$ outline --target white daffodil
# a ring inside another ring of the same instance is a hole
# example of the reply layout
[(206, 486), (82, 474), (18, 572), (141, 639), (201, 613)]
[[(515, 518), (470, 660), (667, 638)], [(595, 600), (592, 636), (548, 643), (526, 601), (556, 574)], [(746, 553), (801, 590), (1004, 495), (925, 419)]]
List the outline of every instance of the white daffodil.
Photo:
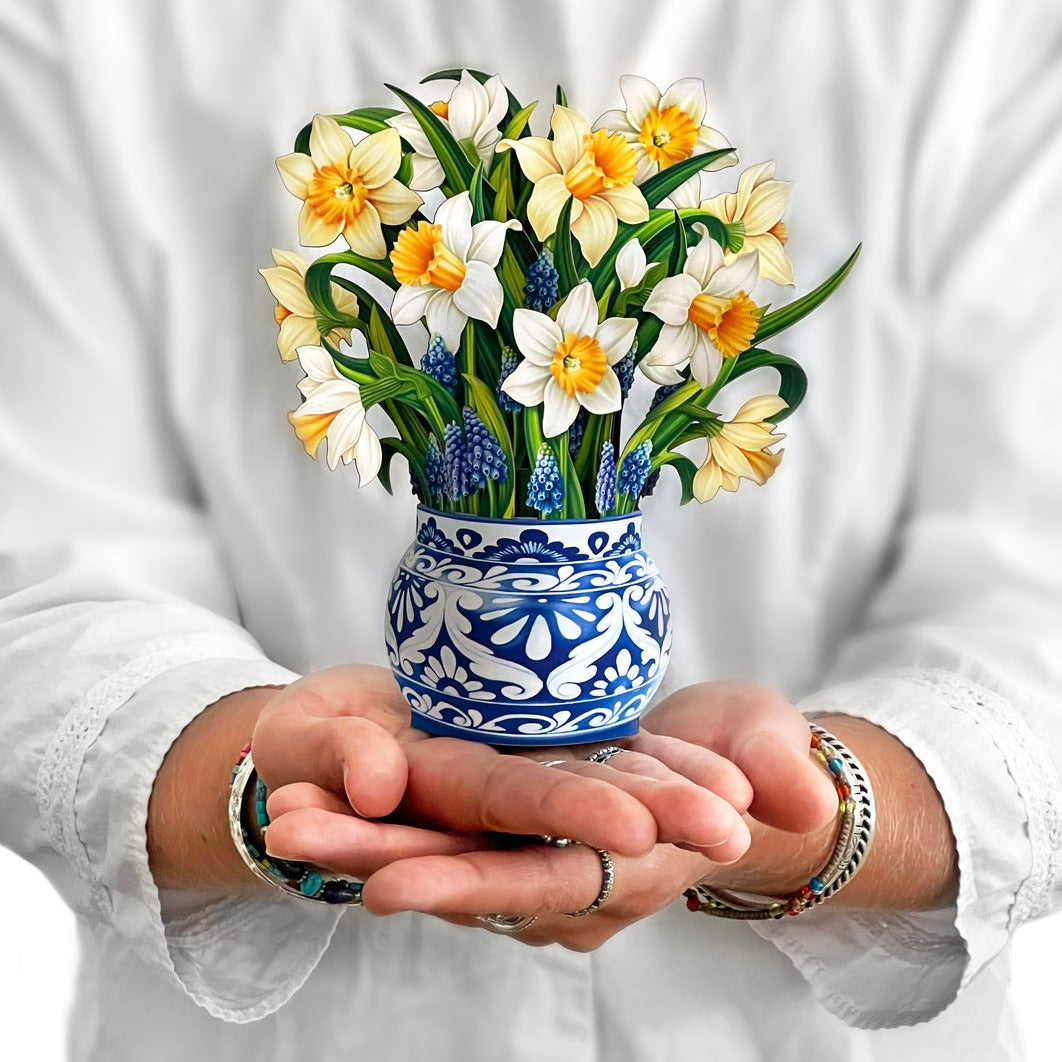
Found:
[(620, 251), (616, 259), (616, 270), (621, 286), (621, 291), (637, 287), (641, 284), (647, 271), (647, 261), (645, 252), (637, 237), (627, 242)]
[(599, 323), (599, 312), (590, 281), (582, 281), (569, 294), (560, 308), (555, 321), (545, 314), (523, 308), (515, 310), (513, 322), (514, 337), (523, 359), (502, 385), (502, 390), (524, 406), (543, 404), (543, 432), (546, 437), (558, 436), (571, 425), (582, 407), (591, 413), (602, 414), (618, 411), (622, 403), (621, 385), (612, 367), (628, 353), (634, 341), (637, 322), (633, 319), (612, 318)]
[[(278, 347), (283, 361), (296, 359), (296, 348), (305, 345), (320, 345), (321, 338), (316, 319), (316, 311), (306, 292), (305, 276), (310, 264), (306, 258), (296, 252), (273, 249), (272, 253), (276, 266), (259, 270), (278, 304), (273, 314), (279, 326)], [(335, 306), (343, 314), (356, 317), (359, 309), (358, 300), (353, 293), (333, 282), (331, 292)], [(350, 342), (352, 328), (338, 327), (329, 332), (325, 338), (338, 347), (340, 341)]]
[(756, 252), (725, 267), (722, 249), (713, 239), (705, 237), (691, 250), (682, 274), (666, 278), (656, 285), (645, 304), (645, 310), (654, 314), (664, 322), (657, 342), (640, 364), (648, 377), (659, 384), (673, 384), (681, 380), (680, 371), (688, 362), (693, 376), (702, 387), (708, 387), (718, 374), (723, 357), (732, 358), (748, 348), (759, 324), (760, 310), (748, 295), (758, 279), (759, 265)]
[(742, 478), (749, 479), (764, 485), (778, 466), (784, 451), (770, 452), (769, 447), (783, 440), (786, 436), (774, 433), (775, 425), (766, 419), (786, 408), (788, 404), (776, 394), (752, 398), (741, 407), (730, 422), (725, 423), (709, 439), (706, 460), (694, 477), (693, 494), (699, 502), (708, 502), (721, 490), (736, 491)]
[(700, 209), (709, 212), (727, 224), (741, 223), (744, 227), (744, 241), (736, 256), (728, 251), (726, 258), (728, 263), (738, 256), (758, 251), (760, 274), (763, 278), (782, 284), (794, 285), (792, 264), (784, 250), (788, 238), (786, 225), (781, 219), (788, 205), (790, 183), (774, 180), (775, 163), (770, 161), (747, 168), (740, 176), (736, 193), (723, 193), (700, 204)]
[(571, 230), (589, 264), (595, 266), (617, 235), (619, 219), (630, 224), (647, 221), (650, 213), (645, 198), (634, 184), (637, 162), (634, 152), (623, 136), (602, 130), (592, 133), (587, 119), (575, 111), (557, 104), (550, 123), (554, 138), (528, 137), (516, 140), (504, 139), (498, 143), (498, 150), (514, 149), (524, 174), (535, 185), (527, 206), (527, 215), (540, 241), (555, 233), (560, 215), (568, 201), (572, 201)]
[[(701, 79), (687, 78), (674, 82), (663, 94), (652, 81), (635, 75), (625, 75), (619, 81), (627, 109), (604, 112), (593, 127), (619, 133), (631, 146), (637, 158), (636, 183), (640, 185), (661, 170), (693, 156), (732, 147), (729, 142), (719, 131), (703, 123), (707, 113), (707, 97), (704, 83)], [(737, 154), (725, 156), (708, 166), (709, 171), (735, 165)]]
[(502, 254), (506, 230), (521, 227), (518, 221), (499, 222), (487, 220), (472, 224), (472, 205), (468, 191), (444, 201), (439, 208), (433, 223), (421, 221), (415, 230), (407, 228), (400, 232), (390, 258), (394, 275), (401, 285), (394, 297), (391, 316), (396, 324), (411, 324), (425, 317), (429, 332), (440, 335), (449, 351), (457, 351), (467, 319), (474, 318), (496, 328), (503, 301), (503, 289), (495, 271)]
[(335, 470), (340, 459), (345, 463), (355, 462), (361, 486), (376, 478), (382, 463), (380, 439), (367, 422), (359, 385), (339, 374), (328, 351), (319, 346), (302, 346), (296, 354), (307, 376), (297, 385), (305, 400), (298, 409), (289, 413), (288, 418), (309, 455), (314, 458), (322, 440), (327, 440), (327, 461), (330, 469)]
[(356, 145), (332, 117), (317, 114), (313, 121), (310, 137), (310, 156), (297, 152), (277, 158), (276, 164), (287, 190), (305, 202), (299, 217), (299, 237), (304, 246), (328, 246), (342, 233), (353, 251), (371, 259), (382, 259), (388, 254), (381, 225), (403, 225), (422, 204), (422, 198), (395, 178), (402, 156), (401, 143), (398, 131), (390, 129), (369, 135)]
[[(444, 123), (468, 157), (480, 159), (485, 169), (489, 167), (501, 136), (499, 125), (508, 111), (508, 94), (499, 77), (495, 75), (482, 84), (467, 71), (463, 69), (460, 80), (447, 101), (435, 101), (430, 108)], [(435, 189), (443, 183), (444, 171), (428, 139), (416, 118), (412, 114), (405, 112), (388, 119), (388, 124), (395, 128), (412, 148), (413, 177), (409, 186), (419, 191)]]

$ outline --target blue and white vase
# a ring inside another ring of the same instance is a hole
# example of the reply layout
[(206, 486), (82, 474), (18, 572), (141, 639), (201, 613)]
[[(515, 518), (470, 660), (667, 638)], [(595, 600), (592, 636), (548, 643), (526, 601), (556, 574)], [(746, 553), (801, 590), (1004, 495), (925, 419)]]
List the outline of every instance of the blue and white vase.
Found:
[(415, 540), (398, 565), (389, 593), (385, 639), (392, 669), (412, 711), (413, 726), (425, 731), (502, 745), (535, 746), (607, 741), (637, 733), (639, 719), (664, 677), (672, 641), (669, 597), (655, 564), (642, 547), (641, 514), (580, 521), (507, 520), (441, 513), (420, 506)]

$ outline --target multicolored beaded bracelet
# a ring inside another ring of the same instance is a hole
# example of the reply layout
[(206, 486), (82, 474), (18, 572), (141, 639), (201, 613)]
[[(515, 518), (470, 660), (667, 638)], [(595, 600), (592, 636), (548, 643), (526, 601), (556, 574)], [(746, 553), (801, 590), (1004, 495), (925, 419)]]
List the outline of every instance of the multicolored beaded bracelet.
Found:
[(270, 821), (266, 811), (267, 789), (257, 774), (251, 754), (251, 745), (246, 744), (231, 774), (228, 810), (230, 832), (235, 846), (243, 861), (258, 878), (298, 898), (335, 905), (360, 906), (363, 881), (336, 875), (305, 862), (279, 859), (266, 854), (263, 833)]
[(815, 724), (809, 724), (811, 731), (810, 743), (811, 751), (831, 775), (838, 795), (840, 825), (833, 851), (825, 866), (794, 894), (785, 898), (749, 896), (699, 884), (684, 893), (689, 910), (723, 918), (750, 920), (776, 919), (788, 915), (796, 915), (823, 902), (842, 888), (855, 876), (864, 861), (873, 837), (875, 818), (874, 798), (869, 779), (863, 766), (835, 736)]

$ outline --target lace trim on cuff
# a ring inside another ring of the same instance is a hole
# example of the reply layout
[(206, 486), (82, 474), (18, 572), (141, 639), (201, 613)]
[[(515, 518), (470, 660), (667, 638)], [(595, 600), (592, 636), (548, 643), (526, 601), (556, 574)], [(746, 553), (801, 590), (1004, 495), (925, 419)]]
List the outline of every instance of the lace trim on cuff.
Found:
[(1030, 844), (1031, 868), (1028, 877), (1019, 885), (1008, 923), (1011, 929), (1048, 911), (1051, 892), (1062, 880), (1062, 787), (1052, 761), (1021, 715), (999, 695), (952, 672), (940, 669), (914, 669), (903, 673), (908, 677), (934, 690), (954, 708), (988, 729), (1001, 753), (1008, 771), (1014, 780), (1027, 811), (1027, 828)]
[(217, 633), (175, 641), (171, 638), (150, 641), (142, 655), (95, 684), (69, 711), (57, 729), (43, 756), (36, 780), (36, 797), (45, 837), (72, 865), (88, 889), (87, 901), (89, 911), (105, 913), (108, 906), (106, 891), (93, 872), (87, 851), (77, 831), (75, 811), (77, 784), (87, 752), (101, 734), (111, 714), (128, 701), (140, 688), (167, 671), (183, 665), (211, 659), (259, 659), (260, 655), (253, 646), (237, 641), (227, 642), (220, 653)]

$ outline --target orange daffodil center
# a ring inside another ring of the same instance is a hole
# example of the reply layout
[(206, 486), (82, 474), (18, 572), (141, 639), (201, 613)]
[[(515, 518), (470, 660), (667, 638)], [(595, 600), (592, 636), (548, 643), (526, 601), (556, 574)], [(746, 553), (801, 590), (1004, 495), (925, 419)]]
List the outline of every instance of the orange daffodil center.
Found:
[(554, 138), (528, 137), (517, 140), (500, 140), (498, 150), (515, 150), (521, 169), (534, 186), (527, 208), (527, 216), (540, 241), (555, 233), (560, 215), (567, 203), (571, 202), (571, 230), (589, 264), (595, 266), (617, 235), (619, 221), (633, 224), (648, 221), (649, 207), (635, 184), (637, 161), (634, 151), (624, 138), (603, 130), (592, 132), (588, 120), (573, 110), (558, 104), (554, 106), (551, 124)]
[(582, 281), (569, 294), (560, 307), (555, 321), (545, 314), (523, 308), (515, 310), (513, 320), (514, 337), (523, 358), (501, 387), (504, 392), (525, 406), (543, 405), (543, 434), (549, 439), (569, 429), (581, 409), (597, 414), (617, 412), (622, 404), (621, 387), (613, 366), (627, 354), (633, 345), (637, 323), (634, 319), (614, 318), (599, 322), (599, 312), (590, 281)]
[[(298, 346), (319, 344), (321, 340), (315, 309), (305, 290), (305, 276), (310, 263), (299, 253), (274, 249), (272, 253), (275, 263), (274, 267), (259, 270), (277, 301), (273, 316), (280, 327), (278, 338), (278, 348), (284, 361), (295, 360)], [(331, 292), (334, 304), (339, 312), (345, 316), (356, 317), (359, 311), (358, 299), (339, 284), (331, 283)], [(342, 341), (350, 341), (352, 331), (351, 327), (335, 327), (324, 337), (337, 346)]]
[(749, 347), (758, 326), (761, 311), (748, 295), (758, 279), (759, 266), (756, 252), (741, 258), (730, 266), (725, 266), (722, 248), (707, 235), (690, 251), (683, 273), (658, 282), (645, 304), (645, 309), (664, 321), (657, 342), (640, 364), (646, 375), (659, 384), (674, 384), (682, 379), (681, 370), (689, 363), (692, 376), (703, 387), (709, 387), (717, 375), (723, 359), (736, 357)]
[(392, 305), (392, 318), (396, 324), (412, 324), (423, 318), (430, 332), (439, 335), (449, 350), (456, 353), (466, 323), (471, 318), (496, 328), (504, 299), (503, 289), (495, 271), (503, 251), (506, 231), (520, 228), (519, 222), (512, 220), (504, 223), (490, 220), (472, 223), (473, 210), (469, 193), (463, 192), (446, 200), (439, 208), (433, 222), (420, 221), (415, 229), (407, 228), (400, 233), (390, 256), (393, 274), (400, 285)]
[(740, 176), (736, 193), (724, 193), (701, 203), (699, 207), (728, 224), (740, 223), (744, 233), (743, 243), (737, 254), (727, 252), (726, 261), (731, 262), (737, 257), (755, 252), (759, 254), (760, 274), (763, 278), (781, 284), (794, 285), (792, 265), (783, 248), (788, 241), (787, 227), (781, 218), (788, 205), (790, 184), (774, 179), (775, 166), (773, 160), (747, 168)]
[(333, 118), (317, 114), (311, 127), (309, 155), (297, 152), (279, 158), (276, 165), (288, 191), (304, 201), (299, 220), (300, 242), (310, 246), (326, 246), (342, 234), (353, 251), (368, 258), (381, 259), (388, 253), (381, 225), (403, 225), (423, 203), (422, 198), (395, 178), (402, 156), (400, 136), (396, 130), (389, 129), (367, 136), (356, 145)]
[(787, 408), (786, 402), (777, 395), (767, 395), (751, 399), (740, 408), (731, 421), (723, 423), (716, 433), (709, 438), (706, 460), (694, 477), (693, 490), (698, 502), (710, 501), (720, 490), (735, 491), (743, 477), (764, 485), (780, 462), (784, 451), (771, 452), (769, 447), (783, 440), (785, 435), (774, 434), (775, 425), (767, 419)]
[[(680, 79), (662, 93), (650, 80), (634, 75), (625, 75), (619, 82), (626, 109), (608, 111), (595, 122), (595, 130), (607, 130), (624, 138), (631, 146), (637, 165), (635, 180), (639, 186), (662, 169), (696, 155), (731, 148), (730, 143), (722, 134), (704, 123), (707, 112), (707, 98), (704, 81), (694, 78)], [(734, 164), (737, 156), (732, 154), (723, 157), (706, 167), (717, 170)], [(699, 174), (682, 186), (695, 184), (699, 190)]]

